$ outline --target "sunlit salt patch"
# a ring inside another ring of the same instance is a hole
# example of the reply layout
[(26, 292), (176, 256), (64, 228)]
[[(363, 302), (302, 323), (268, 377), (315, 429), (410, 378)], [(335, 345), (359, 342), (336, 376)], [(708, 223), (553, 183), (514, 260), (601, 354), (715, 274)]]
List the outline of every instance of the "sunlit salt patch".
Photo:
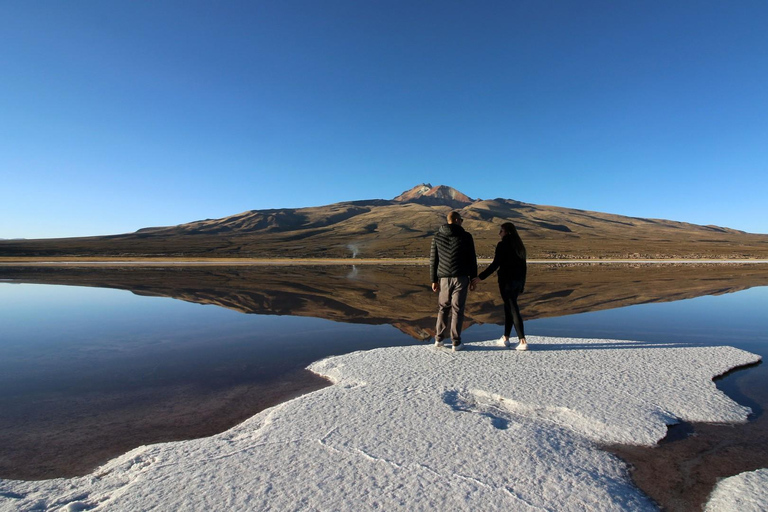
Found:
[(718, 391), (711, 379), (734, 367), (754, 363), (760, 357), (729, 347), (658, 346), (635, 342), (530, 337), (532, 351), (523, 352), (501, 349), (490, 342), (471, 344), (458, 353), (429, 346), (386, 348), (329, 358), (311, 365), (311, 370), (330, 379), (334, 385), (266, 410), (233, 429), (211, 438), (141, 447), (107, 464), (88, 477), (44, 482), (0, 482), (0, 510), (39, 507), (44, 510), (83, 505), (111, 510), (160, 509), (258, 509), (369, 510), (373, 509), (530, 510), (653, 510), (655, 505), (631, 484), (625, 464), (599, 447), (602, 443), (654, 444), (666, 434), (666, 425), (680, 421), (744, 422), (750, 411)]
[(409, 347), (385, 357), (374, 351), (328, 359), (314, 364), (310, 368), (338, 383), (347, 385), (357, 382), (375, 383), (380, 380), (426, 389), (433, 385), (463, 388), (499, 401), (499, 407), (538, 417), (553, 424), (564, 424), (591, 439), (603, 442), (652, 445), (666, 435), (666, 425), (679, 421), (745, 422), (751, 409), (738, 405), (717, 389), (712, 379), (734, 367), (759, 361), (758, 356), (730, 347), (695, 347), (672, 344), (657, 346), (638, 342), (531, 337), (532, 351), (521, 353), (496, 347), (492, 343), (472, 344), (458, 354), (430, 347)]
[(721, 480), (714, 489), (705, 508), (705, 512), (765, 512), (768, 508), (768, 469), (762, 469), (755, 471), (742, 473), (738, 475)]

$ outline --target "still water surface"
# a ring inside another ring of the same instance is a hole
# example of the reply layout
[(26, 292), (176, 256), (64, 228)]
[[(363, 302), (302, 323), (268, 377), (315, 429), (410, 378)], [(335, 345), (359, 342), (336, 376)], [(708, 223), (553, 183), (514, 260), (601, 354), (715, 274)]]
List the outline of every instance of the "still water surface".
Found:
[[(429, 333), (436, 299), (423, 282), (415, 283), (409, 269), (314, 270), (317, 281), (303, 277), (262, 285), (250, 275), (237, 274), (249, 283), (232, 286), (232, 275), (211, 277), (191, 276), (184, 283), (164, 288), (165, 279), (125, 278), (110, 274), (94, 284), (81, 276), (69, 279), (67, 286), (38, 283), (57, 282), (58, 276), (5, 278), (0, 284), (0, 442), (0, 478), (44, 478), (82, 474), (112, 457), (143, 444), (213, 435), (278, 402), (327, 384), (303, 369), (311, 362), (332, 355), (380, 347), (419, 344)], [(565, 270), (534, 271), (530, 290), (522, 297), (527, 335), (620, 339), (665, 343), (728, 344), (768, 357), (768, 292), (765, 275), (741, 280), (726, 275), (714, 288), (699, 289), (690, 278), (663, 277), (669, 289), (659, 295), (618, 293), (614, 284), (580, 296), (574, 290), (589, 289), (593, 281), (559, 278)], [(483, 291), (470, 298), (465, 343), (499, 337), (501, 315), (494, 284), (485, 282)], [(722, 381), (728, 392), (760, 413), (768, 403), (768, 373), (764, 364), (737, 373)], [(382, 276), (400, 273), (405, 277), (387, 288)], [(404, 319), (386, 324), (391, 311), (404, 311)], [(631, 288), (633, 270), (620, 278)], [(571, 309), (594, 295), (596, 299), (578, 310)]]

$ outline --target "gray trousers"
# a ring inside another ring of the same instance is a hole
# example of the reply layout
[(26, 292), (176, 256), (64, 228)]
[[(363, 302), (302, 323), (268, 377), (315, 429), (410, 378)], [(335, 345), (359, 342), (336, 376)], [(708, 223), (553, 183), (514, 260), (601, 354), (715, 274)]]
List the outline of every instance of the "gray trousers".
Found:
[(441, 341), (446, 338), (448, 327), (446, 321), (446, 317), (450, 314), (451, 318), (450, 329), (450, 337), (453, 343), (457, 344), (461, 342), (461, 333), (464, 315), (465, 304), (469, 288), (470, 280), (468, 276), (460, 277), (440, 278), (439, 305), (436, 327), (436, 341)]

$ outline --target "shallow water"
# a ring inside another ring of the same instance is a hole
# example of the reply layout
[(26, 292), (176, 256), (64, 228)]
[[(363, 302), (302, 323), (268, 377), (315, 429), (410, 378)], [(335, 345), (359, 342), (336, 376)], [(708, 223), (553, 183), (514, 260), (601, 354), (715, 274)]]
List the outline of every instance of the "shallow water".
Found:
[(414, 343), (412, 339), (389, 325), (367, 326), (341, 323), (323, 319), (288, 316), (247, 315), (219, 307), (194, 304), (163, 297), (143, 297), (122, 290), (43, 285), (1, 283), (0, 288), (0, 422), (0, 477), (22, 479), (79, 475), (110, 458), (142, 444), (206, 436), (221, 432), (256, 413), (285, 399), (327, 385), (304, 368), (317, 359), (354, 350)]
[[(418, 344), (433, 333), (436, 299), (427, 286), (424, 267), (392, 267), (160, 269), (0, 269), (0, 404), (0, 478), (34, 479), (84, 474), (100, 463), (141, 444), (206, 436), (220, 432), (278, 402), (327, 384), (304, 369), (311, 362), (331, 355), (379, 347)], [(768, 357), (768, 266), (552, 266), (532, 266), (526, 292), (521, 299), (527, 334), (591, 338), (628, 339), (658, 343), (728, 344)], [(721, 379), (719, 386), (757, 412), (745, 435), (729, 427), (739, 437), (762, 440), (761, 413), (768, 403), (768, 367), (763, 364)], [(495, 284), (486, 282), (469, 298), (464, 342), (498, 338), (503, 318)], [(708, 448), (682, 446), (696, 435), (674, 443), (683, 458)], [(749, 452), (761, 451), (768, 466), (766, 450), (747, 446)]]

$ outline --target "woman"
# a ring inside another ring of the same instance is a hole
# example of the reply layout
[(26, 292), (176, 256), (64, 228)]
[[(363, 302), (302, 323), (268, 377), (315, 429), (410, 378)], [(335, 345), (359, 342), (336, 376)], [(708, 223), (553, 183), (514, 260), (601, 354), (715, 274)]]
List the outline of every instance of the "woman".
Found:
[(470, 283), (474, 286), (480, 281), (485, 279), (498, 269), (498, 279), (499, 287), (504, 304), (505, 322), (504, 334), (499, 340), (499, 346), (509, 347), (509, 337), (513, 324), (519, 340), (516, 350), (528, 350), (528, 346), (525, 338), (523, 322), (517, 302), (518, 295), (523, 292), (527, 273), (526, 256), (526, 249), (513, 223), (508, 222), (501, 225), (499, 233), (501, 240), (497, 245), (493, 262)]

